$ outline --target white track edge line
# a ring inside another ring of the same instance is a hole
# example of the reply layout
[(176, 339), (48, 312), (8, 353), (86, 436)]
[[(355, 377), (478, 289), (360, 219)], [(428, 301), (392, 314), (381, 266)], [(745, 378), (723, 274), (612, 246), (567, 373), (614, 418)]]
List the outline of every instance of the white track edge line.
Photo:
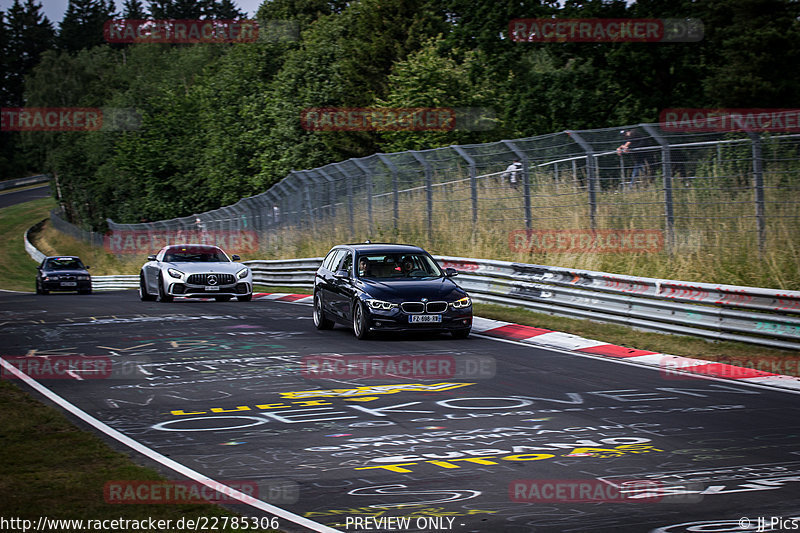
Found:
[[(625, 359), (614, 358), (597, 354), (593, 354), (546, 346), (538, 346), (534, 344), (519, 341), (511, 339), (506, 339), (475, 333), (473, 335), (477, 337), (524, 346), (539, 348), (555, 352), (603, 361), (613, 363), (626, 365), (651, 370), (664, 370), (655, 366)], [(688, 377), (725, 383), (730, 385), (739, 384), (761, 389), (779, 392), (783, 392), (800, 395), (800, 390), (785, 388), (774, 385), (767, 385), (728, 378), (724, 378), (674, 369), (670, 369), (671, 374), (677, 372), (687, 375)]]
[(226, 487), (225, 493), (243, 503), (321, 533), (341, 533), (341, 531), (310, 520), (226, 486), (147, 447), (135, 440), (114, 429), (81, 409), (49, 389), (15, 367), (0, 357), (0, 362), (2, 366), (35, 390), (85, 422), (128, 447), (174, 471), (217, 491), (221, 487)]

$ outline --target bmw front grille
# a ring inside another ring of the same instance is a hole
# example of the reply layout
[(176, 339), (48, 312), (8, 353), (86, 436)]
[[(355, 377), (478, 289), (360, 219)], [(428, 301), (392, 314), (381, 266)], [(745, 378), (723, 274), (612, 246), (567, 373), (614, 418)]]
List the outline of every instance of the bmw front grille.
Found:
[(430, 313), (442, 313), (446, 311), (448, 306), (447, 302), (439, 301), (433, 302), (404, 302), (401, 304), (401, 308), (405, 313), (412, 314), (416, 314), (425, 312)]

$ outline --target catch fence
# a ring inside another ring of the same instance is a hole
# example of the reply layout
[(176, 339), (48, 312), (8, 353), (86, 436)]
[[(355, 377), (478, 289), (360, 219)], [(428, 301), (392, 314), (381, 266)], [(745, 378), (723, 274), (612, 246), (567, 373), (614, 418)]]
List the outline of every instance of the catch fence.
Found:
[[(744, 132), (694, 133), (671, 131), (659, 124), (640, 124), (633, 126), (564, 132), (513, 140), (375, 155), (352, 159), (309, 170), (293, 171), (265, 192), (215, 210), (157, 222), (125, 224), (107, 220), (111, 234), (148, 234), (150, 250), (192, 235), (210, 235), (210, 239), (246, 232), (262, 252), (310, 241), (404, 240), (447, 251), (449, 243), (468, 241), (496, 257), (540, 251), (531, 236), (538, 231), (648, 230), (660, 232), (665, 253), (704, 250), (717, 254), (734, 246), (751, 254), (800, 237), (800, 135)], [(618, 148), (630, 138), (621, 134), (632, 129), (640, 139), (632, 150), (621, 154)], [(509, 167), (516, 159), (518, 167)]]

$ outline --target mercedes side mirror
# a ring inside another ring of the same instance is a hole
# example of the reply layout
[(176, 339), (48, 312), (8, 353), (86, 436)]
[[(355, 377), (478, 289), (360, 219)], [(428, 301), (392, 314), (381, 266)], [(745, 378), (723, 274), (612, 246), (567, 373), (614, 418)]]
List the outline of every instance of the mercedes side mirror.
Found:
[(148, 261), (156, 261), (156, 255), (148, 255), (147, 258)]

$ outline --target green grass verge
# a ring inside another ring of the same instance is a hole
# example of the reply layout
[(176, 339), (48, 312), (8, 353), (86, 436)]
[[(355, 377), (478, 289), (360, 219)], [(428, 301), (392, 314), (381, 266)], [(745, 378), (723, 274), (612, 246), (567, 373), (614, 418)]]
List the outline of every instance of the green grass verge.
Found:
[(3, 289), (33, 292), (35, 288), (36, 264), (27, 253), (24, 248), (24, 232), (38, 222), (48, 217), (50, 209), (54, 208), (56, 204), (52, 198), (44, 198), (0, 209), (0, 265), (0, 271), (4, 272), (1, 281)]
[[(127, 480), (146, 481), (166, 481), (156, 471), (135, 465), (128, 456), (114, 450), (92, 433), (78, 429), (56, 409), (38, 402), (13, 383), (3, 380), (0, 384), (0, 451), (0, 494), (4, 518), (14, 517), (36, 521), (41, 516), (60, 519), (109, 520), (119, 519), (142, 520), (151, 517), (155, 520), (172, 520), (173, 526), (181, 518), (189, 519), (238, 516), (218, 506), (210, 504), (114, 504), (105, 502), (104, 489), (106, 482)], [(232, 527), (218, 531), (241, 531)], [(160, 531), (181, 531), (173, 527)]]

